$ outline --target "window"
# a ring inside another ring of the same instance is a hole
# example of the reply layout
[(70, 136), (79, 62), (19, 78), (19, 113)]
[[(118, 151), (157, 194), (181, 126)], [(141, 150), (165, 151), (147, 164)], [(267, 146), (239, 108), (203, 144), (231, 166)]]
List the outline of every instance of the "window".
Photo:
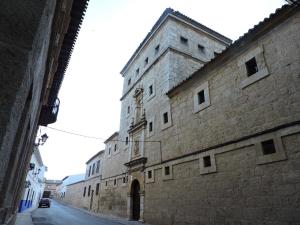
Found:
[(127, 109), (127, 114), (130, 114), (130, 106), (128, 106)]
[(168, 123), (168, 112), (165, 112), (163, 115), (163, 120), (164, 124)]
[(128, 145), (129, 139), (130, 138), (126, 137), (125, 144)]
[(205, 49), (203, 45), (198, 44), (198, 50), (202, 53), (203, 53)]
[(150, 85), (149, 88), (149, 96), (153, 94), (153, 85)]
[(150, 171), (152, 170), (148, 171), (148, 179), (151, 179), (152, 177), (152, 171)]
[(127, 183), (126, 182), (126, 177), (123, 177), (123, 184)]
[(211, 167), (211, 159), (209, 155), (204, 157), (203, 158), (203, 163), (204, 167)]
[(136, 75), (140, 74), (139, 73), (139, 68), (137, 68), (136, 71)]
[(263, 155), (267, 155), (276, 153), (275, 144), (274, 146), (274, 141), (271, 139), (269, 140), (264, 141), (260, 144), (262, 145)]
[(194, 90), (194, 113), (197, 113), (202, 110), (210, 106), (210, 100), (209, 93), (208, 82), (204, 82), (206, 83), (203, 83)]
[(128, 87), (131, 83), (131, 78), (129, 78), (127, 84), (128, 82)]
[(83, 196), (84, 198), (86, 194), (86, 187), (84, 187)]
[(155, 48), (155, 54), (158, 54), (160, 46), (159, 43)]
[(88, 176), (92, 175), (91, 174), (91, 166), (90, 164), (89, 169)]
[(117, 144), (115, 144), (114, 147), (114, 152), (118, 151), (117, 150)]
[(111, 153), (111, 148), (109, 146), (108, 151), (108, 155), (112, 154)]
[(149, 132), (152, 132), (153, 130), (153, 122), (149, 122)]
[(183, 44), (188, 44), (188, 39), (182, 36), (180, 36), (180, 42)]
[(165, 175), (170, 175), (170, 168), (171, 167), (167, 166), (165, 168)]
[(117, 179), (114, 179), (114, 186), (118, 185), (117, 184)]
[(198, 92), (197, 96), (198, 94), (198, 103), (199, 105), (205, 102), (205, 99), (204, 90), (200, 90), (202, 91)]
[(95, 171), (95, 163), (93, 163), (92, 168), (92, 175), (94, 175)]
[(91, 186), (92, 185), (89, 185), (88, 190), (88, 196), (90, 196)]
[(106, 181), (105, 184), (106, 188), (108, 185), (108, 181)]
[(99, 193), (99, 188), (100, 184), (98, 182), (96, 185), (96, 195), (100, 194)]
[(148, 63), (148, 58), (149, 57), (145, 58), (144, 63), (144, 65), (145, 67)]
[(96, 173), (99, 173), (100, 167), (100, 160), (98, 160), (97, 163), (96, 169)]
[(248, 77), (256, 73), (257, 72), (258, 72), (257, 62), (256, 61), (255, 57), (252, 58), (248, 61), (245, 63), (247, 71), (247, 73)]

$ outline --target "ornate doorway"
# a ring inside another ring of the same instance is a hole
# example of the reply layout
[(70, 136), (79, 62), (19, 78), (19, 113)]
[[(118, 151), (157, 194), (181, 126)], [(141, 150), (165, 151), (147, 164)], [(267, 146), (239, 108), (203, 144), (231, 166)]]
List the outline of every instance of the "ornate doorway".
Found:
[(132, 182), (131, 190), (132, 200), (132, 219), (135, 220), (139, 220), (140, 218), (140, 185), (137, 179)]

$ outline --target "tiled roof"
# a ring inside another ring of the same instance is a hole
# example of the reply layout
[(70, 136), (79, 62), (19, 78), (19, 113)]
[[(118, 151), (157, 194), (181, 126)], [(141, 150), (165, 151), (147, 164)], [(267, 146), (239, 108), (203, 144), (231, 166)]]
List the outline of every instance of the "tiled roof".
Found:
[(242, 36), (241, 36), (231, 45), (220, 54), (219, 54), (209, 62), (205, 64), (205, 65), (175, 86), (167, 92), (167, 96), (168, 95), (180, 86), (197, 75), (198, 73), (203, 71), (210, 67), (212, 63), (216, 61), (224, 55), (236, 48), (244, 45), (244, 43), (249, 42), (250, 42), (265, 34), (265, 32), (261, 32), (264, 28), (268, 26), (275, 18), (279, 17), (283, 14), (291, 10), (300, 8), (298, 4), (295, 3), (290, 5), (288, 4), (284, 5), (276, 10), (275, 13), (270, 14), (269, 17), (265, 18), (264, 20), (260, 22), (252, 28), (248, 30), (249, 31)]
[(53, 83), (51, 88), (49, 97), (48, 101), (48, 105), (53, 105), (56, 99), (64, 77), (65, 72), (69, 63), (70, 58), (77, 38), (87, 7), (89, 0), (73, 0), (70, 17), (71, 16), (70, 23), (66, 34), (64, 38), (58, 60), (58, 67), (53, 79)]
[(209, 28), (190, 18), (186, 16), (178, 11), (175, 11), (171, 8), (166, 8), (163, 13), (143, 40), (133, 54), (129, 60), (121, 71), (121, 75), (123, 73), (131, 63), (147, 41), (150, 37), (161, 24), (168, 16), (173, 15), (173, 16), (183, 20), (188, 23), (189, 23), (198, 28), (220, 39), (229, 44), (233, 41), (232, 40)]

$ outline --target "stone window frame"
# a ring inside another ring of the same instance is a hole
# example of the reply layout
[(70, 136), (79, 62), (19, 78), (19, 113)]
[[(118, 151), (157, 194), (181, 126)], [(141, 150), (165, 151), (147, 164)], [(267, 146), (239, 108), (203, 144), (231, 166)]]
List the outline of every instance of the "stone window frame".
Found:
[(109, 187), (109, 180), (105, 180), (104, 183), (104, 189), (108, 189)]
[(110, 158), (112, 155), (112, 148), (110, 143), (108, 146), (107, 144), (107, 158)]
[[(151, 82), (147, 87), (147, 95), (146, 100), (149, 101), (155, 97), (156, 93), (155, 83), (153, 82)], [(152, 84), (152, 92), (153, 90), (152, 94), (149, 93), (149, 89)]]
[(115, 189), (118, 185), (118, 178), (114, 178), (113, 182), (113, 186)]
[[(146, 177), (145, 182), (148, 183), (154, 183), (155, 182), (154, 173), (154, 168), (151, 169), (151, 168), (147, 169), (145, 171), (145, 179)], [(150, 179), (148, 176), (148, 172), (151, 171), (152, 176)]]
[[(240, 84), (240, 88), (243, 89), (256, 82), (270, 75), (265, 59), (264, 54), (264, 50), (262, 46), (258, 46), (248, 52), (238, 60), (238, 66), (241, 72), (244, 79), (242, 80)], [(258, 70), (258, 71), (250, 76), (248, 76), (247, 68), (245, 64), (253, 58), (255, 58), (257, 64)]]
[[(209, 85), (208, 81), (206, 81), (199, 86), (194, 89), (194, 93), (193, 97), (194, 101), (194, 113), (197, 113), (201, 111), (210, 106), (211, 102), (210, 102)], [(203, 103), (199, 104), (198, 101), (198, 93), (202, 91), (204, 91), (204, 93), (205, 101)]]
[[(121, 186), (126, 186), (128, 182), (128, 179), (126, 175), (122, 177), (122, 182)], [(125, 179), (125, 183), (124, 181)]]
[[(280, 161), (287, 160), (287, 156), (282, 142), (282, 137), (274, 134), (267, 134), (258, 138), (257, 141), (254, 146), (256, 153), (256, 163), (257, 165), (261, 165), (265, 164), (272, 163)], [(269, 154), (263, 154), (263, 150), (262, 143), (263, 142), (269, 140), (273, 140), (276, 151), (275, 153)]]
[(198, 43), (197, 46), (198, 52), (202, 54), (205, 54), (206, 50), (205, 46), (202, 44)]
[[(171, 108), (172, 107), (168, 106), (166, 107), (163, 109), (162, 109), (160, 114), (161, 116), (160, 115), (161, 125), (161, 130), (164, 130), (172, 126), (173, 125), (172, 123), (172, 119)], [(166, 123), (164, 123), (164, 114), (167, 113), (168, 113), (168, 122)]]
[[(162, 179), (163, 181), (172, 180), (173, 178), (173, 164), (168, 163), (162, 166)], [(169, 175), (166, 175), (165, 172), (166, 167), (169, 167)]]
[[(147, 137), (150, 137), (154, 135), (155, 129), (155, 116), (149, 118), (147, 124), (148, 122), (147, 133)], [(150, 133), (149, 129), (149, 125), (152, 121), (152, 130)]]
[[(201, 175), (213, 173), (217, 172), (216, 163), (215, 155), (213, 151), (207, 151), (209, 152), (204, 152), (199, 154), (199, 163), (200, 173)], [(211, 166), (207, 167), (204, 166), (204, 158), (206, 157), (209, 156), (210, 158)]]

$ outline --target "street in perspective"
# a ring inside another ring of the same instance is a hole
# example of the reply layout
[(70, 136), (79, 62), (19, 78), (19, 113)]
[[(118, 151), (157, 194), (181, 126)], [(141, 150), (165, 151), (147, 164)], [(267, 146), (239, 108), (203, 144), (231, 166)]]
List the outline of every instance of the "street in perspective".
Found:
[(207, 1), (203, 0), (59, 0), (2, 0), (0, 7), (0, 225), (164, 225), (300, 225), (300, 0)]

